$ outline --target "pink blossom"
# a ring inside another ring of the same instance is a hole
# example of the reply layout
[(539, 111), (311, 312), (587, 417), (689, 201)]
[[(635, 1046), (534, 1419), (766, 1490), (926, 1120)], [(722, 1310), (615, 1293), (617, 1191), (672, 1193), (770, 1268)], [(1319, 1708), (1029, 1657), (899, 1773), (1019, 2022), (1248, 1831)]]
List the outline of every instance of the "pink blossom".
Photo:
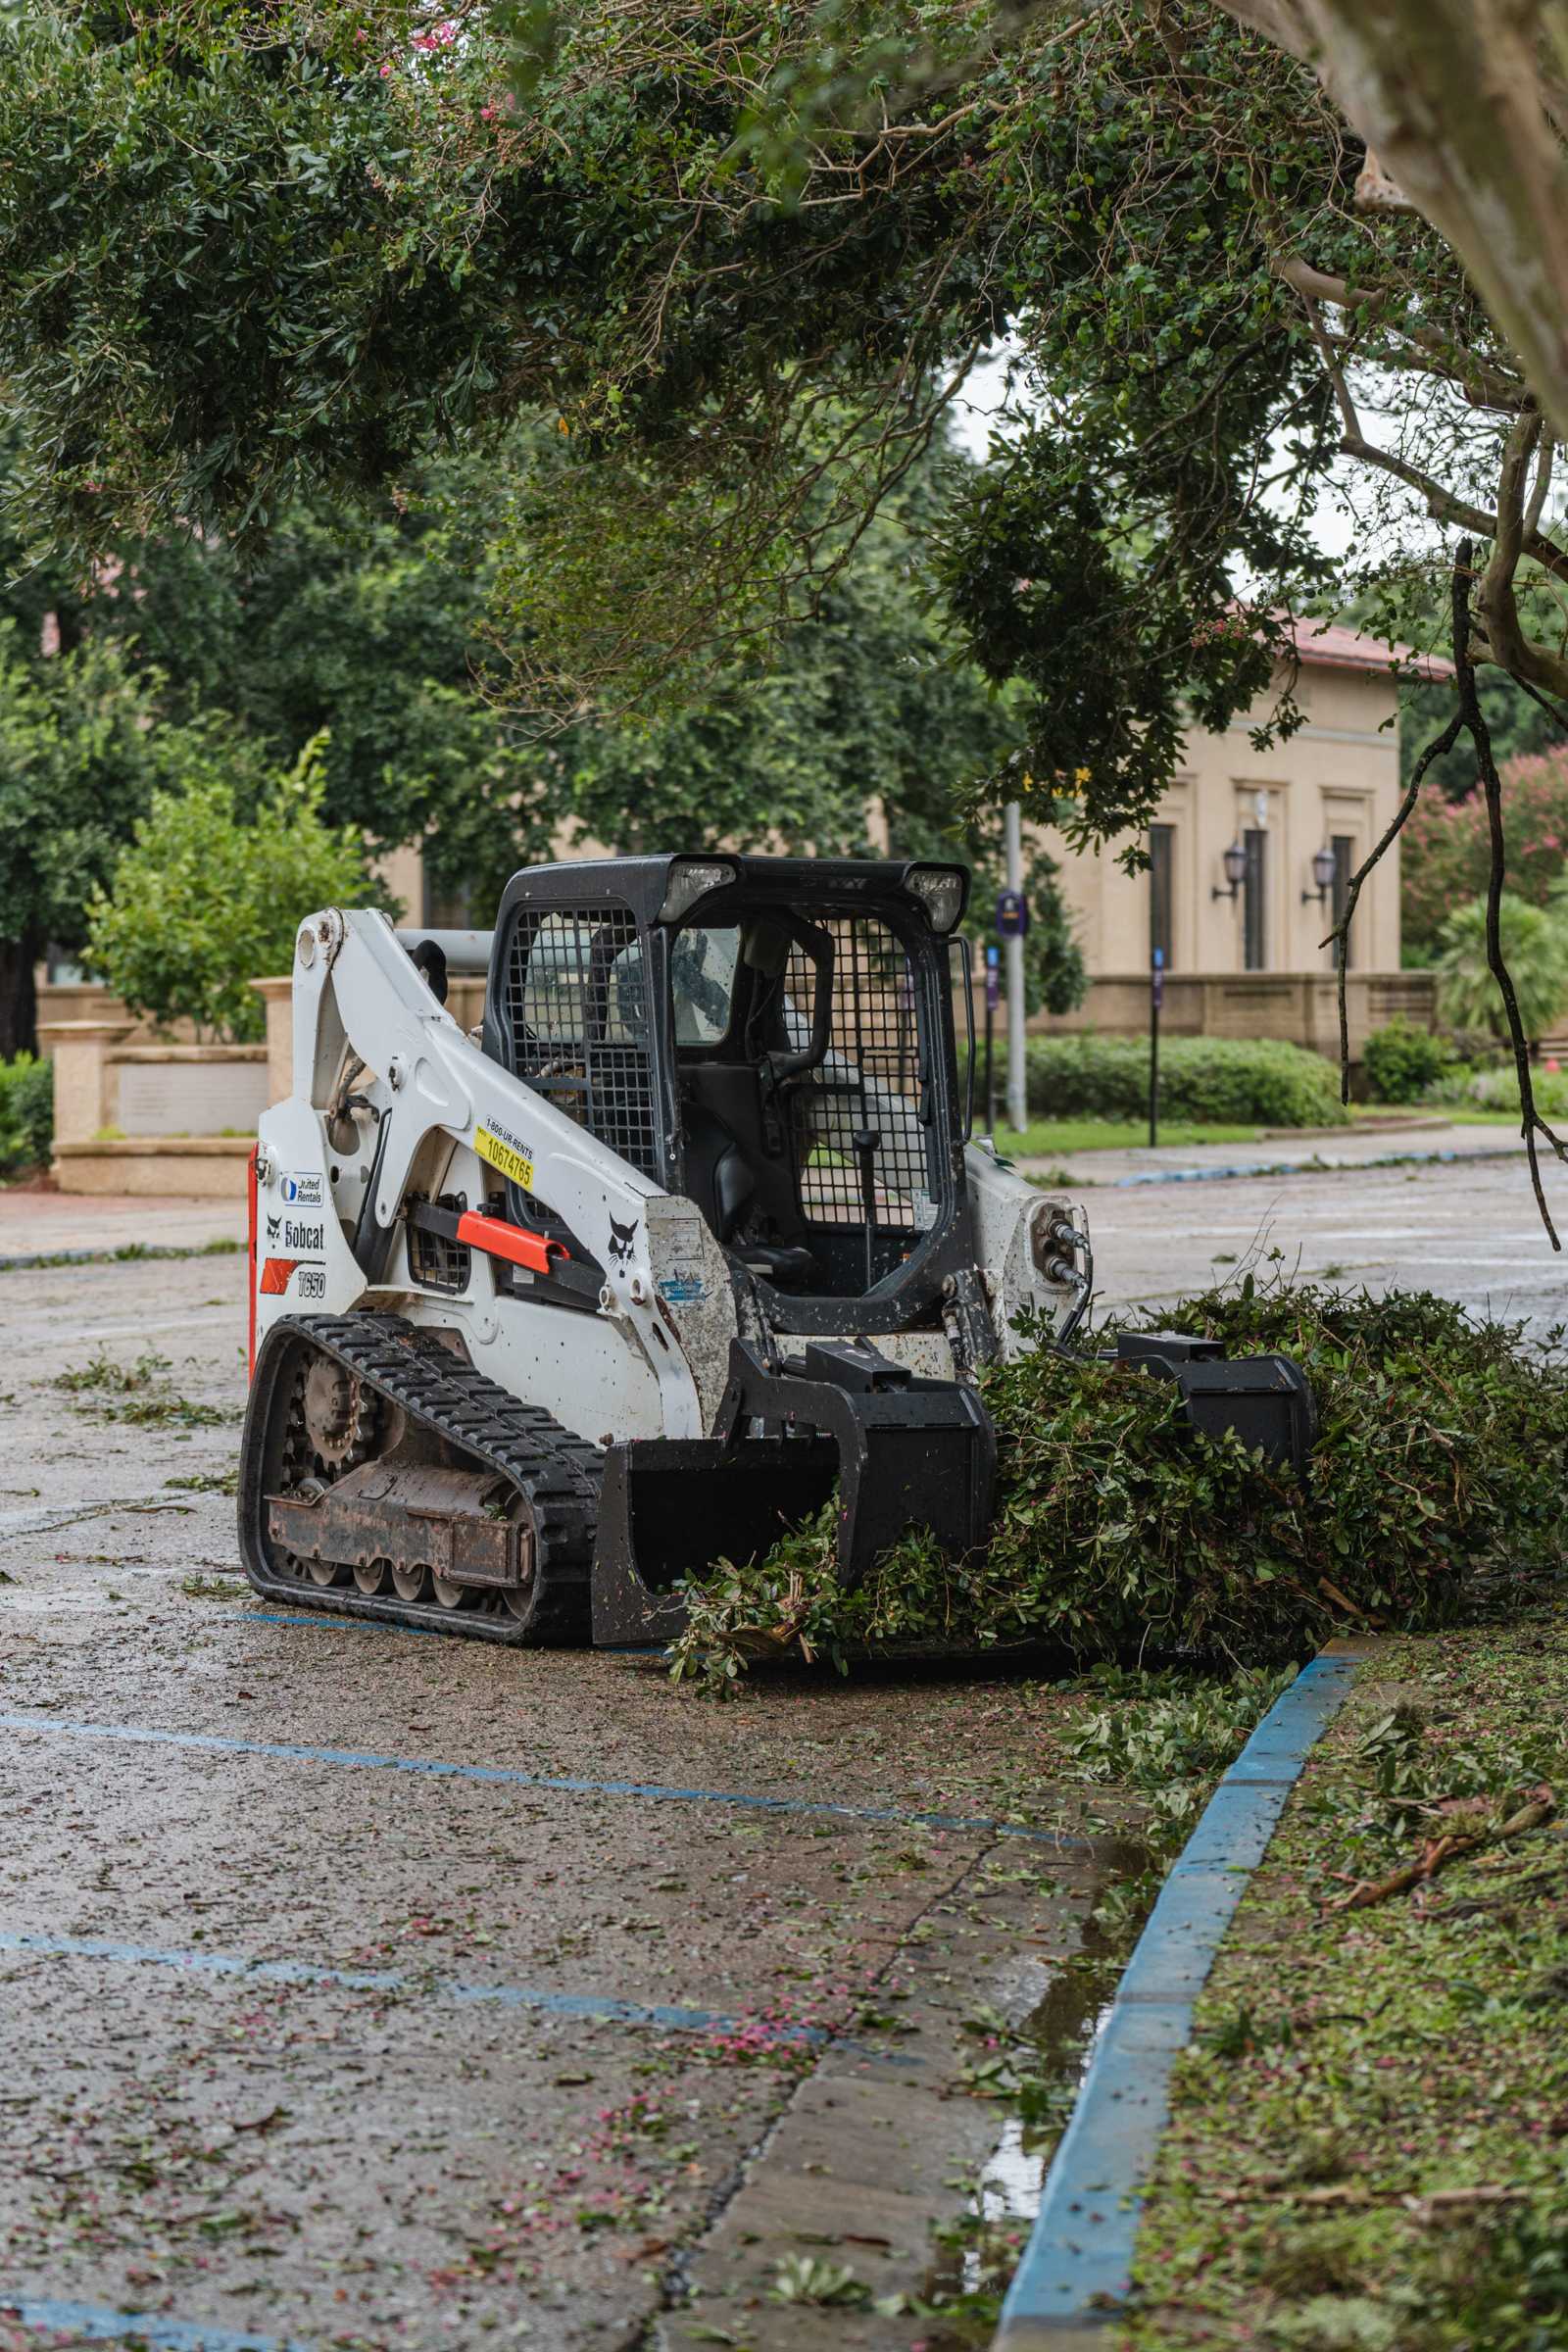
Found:
[(385, 79), (390, 75), (393, 69), (389, 60), (380, 65), (379, 74), (380, 78)]

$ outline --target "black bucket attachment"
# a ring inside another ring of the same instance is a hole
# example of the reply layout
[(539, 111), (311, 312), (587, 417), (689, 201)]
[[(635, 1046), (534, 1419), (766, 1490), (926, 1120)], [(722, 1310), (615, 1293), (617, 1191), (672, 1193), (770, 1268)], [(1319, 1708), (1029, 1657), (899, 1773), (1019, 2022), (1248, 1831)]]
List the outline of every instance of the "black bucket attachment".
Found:
[(1291, 1466), (1304, 1485), (1310, 1449), (1318, 1432), (1315, 1405), (1309, 1383), (1298, 1365), (1281, 1354), (1228, 1360), (1217, 1341), (1161, 1331), (1117, 1334), (1116, 1360), (1134, 1363), (1151, 1374), (1170, 1380), (1181, 1390), (1189, 1423), (1214, 1439), (1232, 1431), (1249, 1450), (1260, 1450), (1269, 1463)]
[(989, 1533), (996, 1452), (993, 1425), (975, 1392), (956, 1383), (919, 1379), (864, 1342), (823, 1342), (770, 1371), (743, 1341), (731, 1343), (730, 1379), (712, 1438), (699, 1440), (651, 1440), (611, 1446), (606, 1454), (593, 1583), (593, 1634), (596, 1644), (662, 1641), (679, 1631), (685, 1612), (673, 1586), (722, 1557), (743, 1563), (757, 1557), (839, 1491), (838, 1574), (846, 1587), (858, 1583), (873, 1560), (911, 1528), (927, 1530), (955, 1556), (983, 1545)]

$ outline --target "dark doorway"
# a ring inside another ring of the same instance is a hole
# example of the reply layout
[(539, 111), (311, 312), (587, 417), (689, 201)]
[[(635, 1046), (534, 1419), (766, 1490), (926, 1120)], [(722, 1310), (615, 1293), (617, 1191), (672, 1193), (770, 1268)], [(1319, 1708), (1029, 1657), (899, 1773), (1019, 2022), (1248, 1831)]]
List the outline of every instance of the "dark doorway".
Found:
[(1161, 952), (1165, 970), (1173, 966), (1173, 862), (1174, 825), (1153, 824), (1150, 830), (1150, 883), (1151, 950)]
[(1268, 967), (1265, 912), (1267, 833), (1261, 829), (1249, 829), (1244, 834), (1246, 860), (1243, 885), (1244, 968), (1249, 971), (1262, 971)]

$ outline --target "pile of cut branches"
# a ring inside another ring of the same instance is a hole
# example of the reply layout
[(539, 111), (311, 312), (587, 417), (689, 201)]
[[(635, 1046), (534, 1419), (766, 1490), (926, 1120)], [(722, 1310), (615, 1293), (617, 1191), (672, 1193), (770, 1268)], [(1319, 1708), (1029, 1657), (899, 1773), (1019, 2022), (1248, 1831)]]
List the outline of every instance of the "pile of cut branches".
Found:
[(988, 1550), (955, 1562), (914, 1535), (880, 1559), (858, 1592), (841, 1592), (834, 1574), (831, 1507), (748, 1566), (723, 1561), (685, 1589), (690, 1622), (674, 1648), (673, 1672), (723, 1688), (759, 1657), (828, 1657), (842, 1668), (852, 1652), (925, 1644), (970, 1649), (1029, 1642), (1053, 1643), (1078, 1663), (1156, 1651), (1257, 1664), (1292, 1658), (1347, 1628), (1431, 1626), (1451, 1617), (1465, 1571), (1558, 1556), (1568, 1435), (1568, 1370), (1516, 1325), (1472, 1319), (1459, 1305), (1425, 1292), (1343, 1295), (1312, 1285), (1255, 1284), (1250, 1275), (1239, 1288), (1203, 1294), (1160, 1314), (1160, 1325), (1218, 1338), (1232, 1356), (1280, 1351), (1300, 1363), (1314, 1389), (1320, 1425), (1304, 1484), (1227, 1438), (1210, 1442), (1187, 1426), (1175, 1388), (1133, 1367), (1045, 1345), (986, 1377), (985, 1396), (1000, 1437), (997, 1511)]

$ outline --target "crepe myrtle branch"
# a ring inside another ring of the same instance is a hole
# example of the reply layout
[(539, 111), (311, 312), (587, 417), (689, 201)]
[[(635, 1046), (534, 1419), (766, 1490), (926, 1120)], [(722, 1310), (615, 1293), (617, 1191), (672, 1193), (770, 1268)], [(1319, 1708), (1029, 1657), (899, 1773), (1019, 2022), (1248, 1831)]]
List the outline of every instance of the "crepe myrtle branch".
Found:
[[(1348, 881), (1344, 913), (1320, 945), (1337, 947), (1337, 984), (1342, 1090), (1342, 1103), (1349, 1102), (1349, 1054), (1347, 990), (1348, 962), (1346, 951), (1349, 929), (1365, 882), (1402, 829), (1413, 810), (1424, 777), (1435, 760), (1452, 749), (1465, 727), (1463, 709), (1457, 710), (1445, 729), (1426, 747), (1417, 760), (1400, 806), (1382, 836)], [(1468, 580), (1464, 592), (1468, 606)]]
[(1469, 542), (1461, 542), (1455, 556), (1454, 651), (1460, 712), (1475, 747), (1488, 814), (1491, 851), (1486, 922), (1488, 964), (1495, 979), (1507, 1018), (1519, 1091), (1522, 1135), (1526, 1145), (1532, 1184), (1540, 1214), (1554, 1251), (1562, 1247), (1547, 1206), (1540, 1170), (1537, 1137), (1544, 1137), (1559, 1161), (1568, 1161), (1568, 1146), (1540, 1115), (1535, 1105), (1529, 1052), (1512, 980), (1501, 953), (1499, 912), (1505, 870), (1505, 854), (1500, 782), (1489, 729), (1480, 705), (1469, 642), (1468, 620), (1457, 584), (1461, 567), (1468, 573), (1472, 553)]
[(1395, 818), (1348, 883), (1345, 912), (1321, 944), (1338, 946), (1338, 987), (1343, 1101), (1348, 1102), (1349, 1058), (1345, 947), (1363, 885), (1412, 813), (1426, 771), (1468, 731), (1474, 744), (1488, 811), (1491, 857), (1487, 901), (1487, 954), (1507, 1018), (1521, 1104), (1521, 1133), (1525, 1141), (1536, 1202), (1553, 1250), (1562, 1248), (1546, 1202), (1541, 1176), (1537, 1138), (1544, 1137), (1559, 1160), (1568, 1161), (1568, 1146), (1540, 1115), (1535, 1105), (1529, 1053), (1512, 981), (1500, 949), (1499, 911), (1505, 869), (1500, 782), (1489, 730), (1480, 705), (1472, 653), (1471, 594), (1475, 545), (1466, 538), (1456, 545), (1452, 571), (1450, 604), (1458, 707), (1446, 728), (1422, 751)]
[[(1421, 320), (1389, 310), (1396, 298), (1390, 290), (1358, 287), (1348, 280), (1317, 269), (1298, 256), (1289, 256), (1278, 263), (1278, 274), (1308, 303), (1331, 306), (1348, 313), (1358, 313), (1381, 325), (1430, 358), (1463, 389), (1474, 404), (1511, 412), (1530, 398), (1522, 382), (1451, 342), (1441, 330)], [(1396, 365), (1421, 365), (1411, 354), (1393, 355)]]
[(1513, 681), (1553, 722), (1561, 732), (1568, 733), (1568, 713), (1559, 708), (1526, 679), (1511, 673)]

